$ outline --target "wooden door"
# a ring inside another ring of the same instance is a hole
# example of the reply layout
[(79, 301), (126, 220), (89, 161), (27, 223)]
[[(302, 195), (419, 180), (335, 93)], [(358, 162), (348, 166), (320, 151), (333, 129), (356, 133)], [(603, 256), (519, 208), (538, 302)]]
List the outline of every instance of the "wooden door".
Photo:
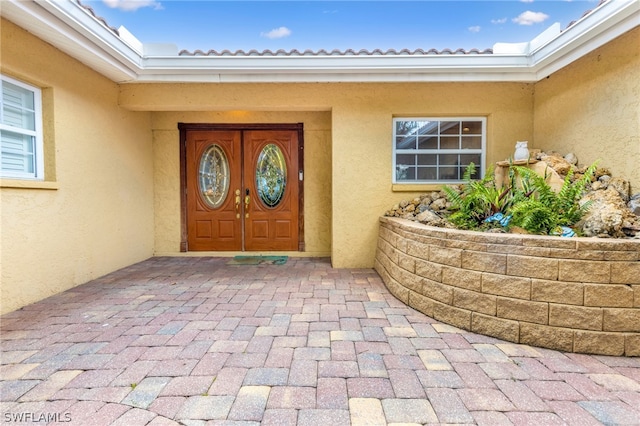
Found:
[(236, 131), (188, 131), (186, 137), (186, 178), (187, 224), (188, 249), (195, 251), (237, 251), (242, 249), (242, 207), (240, 194), (242, 186), (241, 171), (242, 164), (241, 147), (241, 133)]
[(184, 190), (182, 194), (183, 210), (183, 233), (181, 251), (288, 251), (303, 250), (301, 218), (302, 208), (302, 155), (301, 126), (294, 130), (282, 129), (274, 130), (210, 129), (203, 125), (195, 125), (190, 130), (189, 125), (181, 125), (182, 180)]
[(244, 135), (244, 179), (245, 197), (248, 201), (245, 214), (245, 247), (247, 251), (268, 250), (298, 250), (298, 148), (297, 131), (246, 131)]

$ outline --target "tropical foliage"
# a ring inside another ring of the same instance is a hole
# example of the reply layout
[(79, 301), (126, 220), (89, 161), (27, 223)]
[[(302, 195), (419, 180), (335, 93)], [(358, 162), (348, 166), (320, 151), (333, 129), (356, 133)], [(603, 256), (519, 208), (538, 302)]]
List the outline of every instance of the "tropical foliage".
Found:
[(448, 186), (443, 189), (452, 205), (452, 212), (448, 220), (459, 228), (485, 230), (492, 227), (504, 227), (508, 229), (515, 226), (522, 228), (531, 233), (542, 234), (562, 234), (561, 227), (570, 227), (577, 223), (590, 207), (589, 203), (580, 204), (579, 201), (596, 170), (596, 164), (591, 165), (579, 179), (573, 181), (573, 170), (568, 173), (559, 192), (555, 193), (546, 180), (547, 176), (541, 176), (526, 167), (513, 166), (509, 168), (508, 180), (503, 187), (497, 187), (492, 168), (479, 180), (472, 180), (471, 176), (475, 174), (475, 165), (471, 163), (464, 173), (465, 182), (461, 193)]

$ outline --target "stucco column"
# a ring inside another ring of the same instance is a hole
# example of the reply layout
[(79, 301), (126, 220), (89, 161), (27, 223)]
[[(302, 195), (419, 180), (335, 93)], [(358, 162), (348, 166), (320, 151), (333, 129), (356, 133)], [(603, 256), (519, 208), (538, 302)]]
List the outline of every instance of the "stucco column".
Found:
[(360, 98), (357, 104), (334, 107), (332, 114), (332, 262), (334, 267), (373, 267), (378, 231), (378, 220), (391, 200), (391, 156), (392, 116), (374, 104)]

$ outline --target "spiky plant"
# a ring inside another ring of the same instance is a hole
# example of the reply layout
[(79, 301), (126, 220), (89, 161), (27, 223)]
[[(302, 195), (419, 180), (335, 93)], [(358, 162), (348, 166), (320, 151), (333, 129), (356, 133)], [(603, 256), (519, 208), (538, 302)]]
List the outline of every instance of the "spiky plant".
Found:
[(463, 176), (464, 183), (462, 193), (459, 193), (450, 187), (444, 187), (443, 190), (447, 196), (452, 205), (453, 213), (449, 216), (448, 220), (461, 229), (476, 229), (484, 226), (486, 227), (491, 225), (485, 224), (485, 219), (498, 212), (505, 212), (512, 202), (513, 197), (510, 190), (510, 185), (500, 189), (496, 186), (492, 167), (488, 170), (483, 178), (479, 180), (473, 180), (472, 178), (476, 173), (476, 168), (474, 163), (470, 163)]
[(589, 208), (591, 203), (578, 203), (586, 188), (591, 181), (596, 169), (596, 163), (590, 166), (581, 178), (572, 183), (573, 170), (568, 173), (559, 192), (555, 193), (547, 182), (547, 175), (543, 176), (528, 168), (515, 166), (509, 168), (508, 182), (502, 189), (496, 186), (493, 169), (489, 169), (483, 178), (479, 180), (471, 179), (476, 173), (475, 165), (471, 163), (467, 168), (463, 177), (465, 182), (461, 194), (450, 187), (442, 188), (452, 205), (453, 212), (448, 219), (457, 227), (463, 229), (484, 229), (501, 225), (486, 222), (484, 220), (499, 212), (512, 217), (509, 226), (518, 226), (532, 233), (541, 234), (555, 233), (560, 226), (570, 227), (579, 221)]

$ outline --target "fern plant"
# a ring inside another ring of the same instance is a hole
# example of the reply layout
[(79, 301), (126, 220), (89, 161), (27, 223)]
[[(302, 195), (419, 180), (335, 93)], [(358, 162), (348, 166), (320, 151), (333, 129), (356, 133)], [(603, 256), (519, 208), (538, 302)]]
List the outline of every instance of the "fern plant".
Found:
[(586, 187), (591, 181), (596, 169), (596, 162), (589, 167), (581, 178), (572, 183), (573, 170), (569, 171), (559, 192), (555, 193), (551, 188), (544, 177), (525, 167), (515, 167), (516, 172), (521, 176), (523, 191), (527, 191), (528, 195), (526, 200), (514, 204), (509, 211), (512, 216), (511, 224), (523, 228), (529, 232), (539, 234), (546, 234), (557, 233), (557, 229), (561, 227), (570, 227), (579, 221), (589, 208), (591, 203), (580, 204), (579, 201), (583, 194)]
[(483, 178), (479, 180), (473, 180), (472, 178), (476, 173), (476, 168), (474, 163), (470, 163), (466, 169), (463, 178), (465, 182), (462, 193), (459, 193), (450, 187), (444, 187), (443, 190), (451, 203), (453, 212), (448, 219), (457, 227), (463, 229), (473, 229), (492, 226), (485, 223), (485, 219), (499, 212), (505, 212), (513, 201), (513, 196), (510, 184), (503, 188), (497, 188), (492, 167), (488, 170)]
[(452, 212), (448, 219), (457, 227), (463, 229), (484, 229), (501, 225), (493, 223), (487, 223), (486, 219), (497, 213), (512, 217), (508, 226), (518, 226), (532, 233), (541, 234), (554, 234), (559, 227), (569, 227), (578, 222), (590, 207), (590, 203), (579, 204), (579, 200), (590, 182), (596, 170), (596, 163), (590, 166), (581, 178), (572, 183), (573, 170), (568, 173), (559, 192), (555, 193), (546, 180), (548, 176), (540, 176), (534, 171), (525, 167), (513, 166), (509, 168), (508, 181), (502, 189), (496, 186), (493, 169), (489, 169), (483, 178), (479, 180), (471, 179), (476, 173), (475, 165), (471, 163), (467, 168), (463, 177), (465, 183), (461, 194), (450, 187), (442, 188), (452, 205)]

